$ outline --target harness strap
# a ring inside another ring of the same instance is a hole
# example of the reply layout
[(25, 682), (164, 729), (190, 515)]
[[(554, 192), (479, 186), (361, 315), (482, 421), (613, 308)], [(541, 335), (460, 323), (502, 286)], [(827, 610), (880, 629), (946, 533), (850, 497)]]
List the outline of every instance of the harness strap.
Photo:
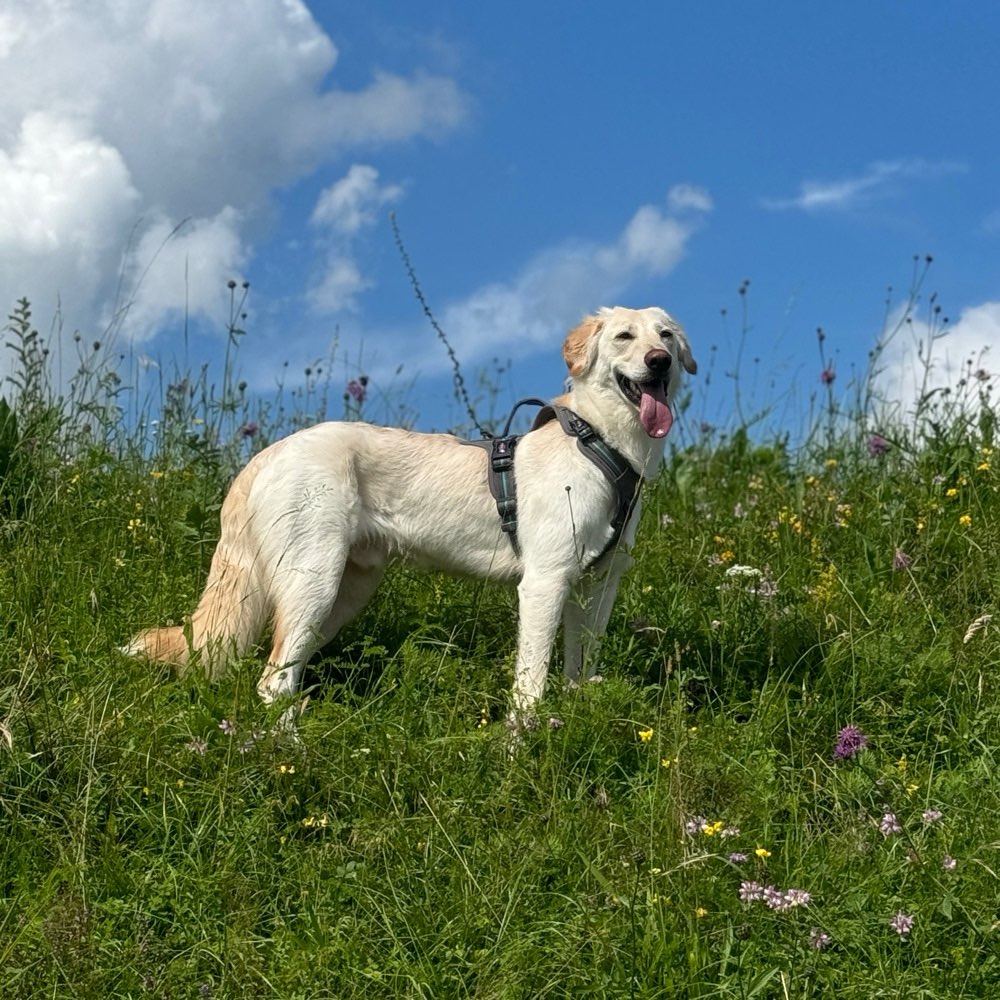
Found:
[(638, 501), (641, 476), (621, 454), (605, 442), (589, 423), (569, 408), (530, 397), (516, 403), (507, 421), (502, 436), (467, 443), (488, 449), (488, 484), (497, 506), (502, 532), (508, 536), (515, 555), (520, 557), (520, 548), (517, 537), (517, 501), (514, 471), (514, 453), (521, 436), (509, 433), (516, 410), (522, 405), (536, 405), (541, 407), (532, 427), (532, 431), (557, 418), (565, 434), (576, 438), (579, 450), (597, 466), (615, 489), (616, 501), (611, 520), (612, 536), (599, 555), (591, 562), (592, 566), (617, 545)]
[(567, 435), (576, 437), (579, 450), (598, 467), (615, 489), (616, 502), (611, 521), (613, 533), (605, 547), (593, 562), (595, 563), (617, 546), (639, 498), (642, 479), (628, 460), (606, 442), (586, 420), (568, 408), (555, 404), (550, 404), (542, 408), (536, 418), (533, 429), (540, 427), (555, 417)]

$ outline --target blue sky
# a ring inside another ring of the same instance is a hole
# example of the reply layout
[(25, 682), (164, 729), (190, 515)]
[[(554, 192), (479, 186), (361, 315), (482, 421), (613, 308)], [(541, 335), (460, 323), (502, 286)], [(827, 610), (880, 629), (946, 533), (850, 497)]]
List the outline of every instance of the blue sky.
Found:
[(661, 305), (685, 323), (700, 365), (688, 422), (732, 423), (737, 369), (744, 417), (768, 407), (770, 425), (799, 420), (819, 386), (818, 326), (841, 390), (861, 370), (885, 320), (888, 285), (895, 319), (914, 271), (914, 256), (934, 255), (915, 322), (890, 344), (882, 386), (889, 396), (912, 396), (929, 293), (936, 292), (953, 332), (936, 343), (933, 378), (948, 385), (966, 357), (992, 376), (1000, 349), (1000, 134), (998, 126), (1000, 7), (982, 2), (696, 4), (387, 3), (156, 0), (147, 4), (13, 0), (0, 18), (0, 291), (6, 304), (28, 294), (40, 329), (51, 330), (58, 308), (64, 338), (114, 335), (114, 349), (166, 368), (222, 358), (230, 276), (252, 285), (240, 373), (264, 396), (327, 354), (334, 343), (334, 385), (364, 372), (372, 376), (371, 418), (393, 420), (399, 403), (424, 428), (461, 421), (463, 409), (451, 399), (449, 361), (414, 300), (387, 218), (394, 211), (425, 293), (475, 384), (477, 372), (508, 361), (497, 408), (522, 395), (553, 395), (562, 385), (561, 337), (581, 316), (604, 304)]

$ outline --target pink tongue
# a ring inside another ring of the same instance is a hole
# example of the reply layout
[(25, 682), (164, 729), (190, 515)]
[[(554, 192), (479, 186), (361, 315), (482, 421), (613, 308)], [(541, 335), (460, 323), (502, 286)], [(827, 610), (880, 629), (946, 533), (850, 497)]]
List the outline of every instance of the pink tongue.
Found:
[(649, 436), (655, 438), (661, 438), (667, 435), (672, 425), (672, 413), (661, 383), (653, 383), (640, 386), (641, 396), (639, 414), (641, 423)]

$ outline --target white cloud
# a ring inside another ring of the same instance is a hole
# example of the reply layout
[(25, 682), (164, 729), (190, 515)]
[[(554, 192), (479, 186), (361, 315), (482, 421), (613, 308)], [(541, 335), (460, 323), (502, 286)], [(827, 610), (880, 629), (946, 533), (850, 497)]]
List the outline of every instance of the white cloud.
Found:
[(935, 335), (926, 322), (914, 319), (909, 322), (898, 315), (890, 325), (890, 330), (898, 325), (898, 332), (889, 342), (881, 356), (874, 384), (878, 397), (902, 414), (911, 414), (925, 394), (944, 389), (959, 391), (963, 378), (970, 385), (995, 383), (1000, 376), (1000, 301), (989, 301), (963, 310), (957, 322)]
[(894, 192), (898, 181), (910, 179), (927, 179), (964, 170), (961, 165), (953, 162), (930, 162), (919, 159), (901, 159), (893, 161), (880, 161), (870, 164), (862, 175), (836, 180), (807, 180), (801, 183), (798, 194), (789, 198), (766, 198), (761, 201), (765, 208), (776, 210), (800, 210), (809, 212), (842, 211), (859, 207), (875, 197), (884, 196)]
[[(438, 135), (461, 124), (468, 112), (468, 100), (451, 78), (420, 73), (407, 77), (381, 72), (355, 91), (336, 87), (337, 49), (299, 0), (155, 0), (129, 4), (116, 0), (6, 0), (0, 20), (0, 304), (30, 295), (37, 315), (53, 308), (58, 295), (70, 323), (97, 326), (113, 310), (120, 273), (133, 280), (150, 265), (130, 315), (128, 329), (137, 336), (149, 335), (178, 308), (211, 309), (213, 297), (205, 287), (247, 264), (251, 251), (248, 234), (267, 213), (274, 193), (359, 147), (372, 148), (422, 135)], [(184, 218), (190, 222), (152, 259), (165, 234)]]
[(400, 198), (403, 192), (401, 185), (380, 185), (378, 171), (369, 165), (354, 164), (345, 176), (321, 192), (309, 222), (318, 235), (318, 245), (323, 262), (321, 273), (313, 281), (308, 293), (309, 304), (319, 312), (330, 313), (357, 309), (357, 295), (374, 284), (364, 277), (355, 256), (358, 240), (363, 231), (372, 228), (378, 220), (380, 211)]
[(601, 305), (614, 305), (636, 280), (661, 276), (670, 272), (684, 255), (687, 244), (711, 206), (711, 198), (699, 189), (686, 186), (673, 188), (666, 198), (667, 208), (646, 204), (637, 209), (616, 240), (604, 245), (568, 241), (537, 256), (509, 283), (488, 285), (442, 311), (441, 322), (458, 355), (467, 365), (476, 363), (501, 351), (507, 357), (525, 356), (542, 347), (547, 351), (578, 318)]
[(320, 195), (311, 218), (311, 223), (316, 226), (324, 226), (337, 233), (347, 236), (354, 236), (363, 228), (369, 227), (375, 220), (379, 209), (397, 200), (402, 195), (402, 188), (397, 185), (380, 186), (378, 182), (378, 170), (368, 165), (354, 164), (344, 177), (325, 189)]

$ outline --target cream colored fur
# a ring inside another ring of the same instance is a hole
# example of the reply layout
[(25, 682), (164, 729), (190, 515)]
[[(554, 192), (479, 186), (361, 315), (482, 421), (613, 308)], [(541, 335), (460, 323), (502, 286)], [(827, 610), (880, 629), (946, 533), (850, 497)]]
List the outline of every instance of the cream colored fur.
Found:
[[(518, 582), (519, 622), (512, 719), (527, 714), (543, 692), (554, 638), (561, 618), (565, 629), (565, 673), (574, 681), (589, 675), (594, 644), (605, 629), (639, 518), (638, 504), (616, 549), (587, 570), (611, 536), (612, 487), (555, 420), (521, 438), (515, 454), (520, 558), (502, 533), (487, 482), (487, 452), (449, 435), (420, 433), (359, 423), (324, 423), (296, 433), (262, 451), (237, 476), (221, 511), (221, 534), (204, 591), (188, 627), (150, 629), (135, 635), (126, 652), (183, 665), (193, 650), (210, 677), (218, 678), (232, 658), (248, 653), (270, 624), (273, 645), (257, 689), (266, 702), (296, 693), (308, 657), (361, 611), (376, 589), (387, 564), (395, 559), (461, 574)], [(638, 407), (625, 396), (616, 375), (641, 383), (651, 379), (650, 363), (657, 365), (672, 401), (680, 382), (680, 367), (694, 374), (696, 367), (682, 328), (662, 310), (615, 307), (590, 316), (567, 336), (563, 352), (573, 381), (570, 392), (556, 400), (581, 415), (646, 478), (657, 474), (665, 440), (648, 435), (640, 422)]]

